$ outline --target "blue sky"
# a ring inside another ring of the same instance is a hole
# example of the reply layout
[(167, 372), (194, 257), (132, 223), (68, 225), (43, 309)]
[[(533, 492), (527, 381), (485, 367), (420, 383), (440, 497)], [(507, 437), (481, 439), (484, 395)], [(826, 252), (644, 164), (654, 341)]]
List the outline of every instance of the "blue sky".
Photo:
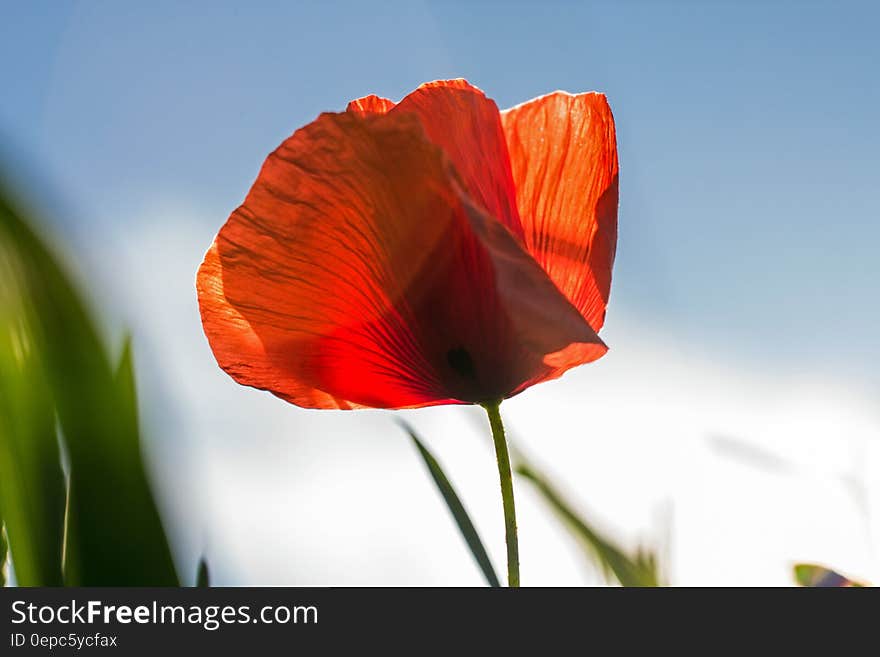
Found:
[[(297, 127), (368, 92), (398, 99), (425, 80), (463, 76), (484, 89), (503, 108), (558, 88), (606, 92), (617, 120), (621, 166), (620, 241), (604, 338), (613, 350), (601, 361), (505, 403), (522, 442), (627, 537), (637, 536), (656, 505), (675, 498), (679, 583), (788, 583), (790, 558), (825, 559), (865, 575), (871, 549), (852, 539), (862, 523), (841, 480), (880, 471), (877, 443), (880, 345), (880, 171), (878, 10), (869, 3), (769, 2), (237, 2), (0, 2), (0, 163), (50, 213), (76, 264), (102, 275), (93, 294), (111, 289), (135, 331), (140, 357), (145, 405), (176, 430), (158, 433), (148, 449), (179, 556), (190, 568), (207, 548), (221, 583), (448, 583), (451, 571), (480, 581), (413, 453), (385, 414), (309, 413), (233, 384), (214, 364), (198, 324), (194, 271), (220, 225), (244, 196), (266, 155)], [(503, 546), (491, 456), (460, 409), (434, 409), (410, 416), (452, 470), (499, 564)], [(523, 492), (524, 579), (569, 584), (582, 575), (580, 559), (526, 488)], [(717, 458), (706, 437), (737, 436), (804, 463), (805, 477), (784, 479)]]
[[(880, 219), (880, 133), (876, 125), (880, 91), (880, 52), (875, 27), (880, 14), (867, 3), (633, 2), (611, 3), (437, 2), (375, 3), (70, 2), (4, 3), (0, 64), (4, 88), (0, 103), (0, 133), (7, 158), (25, 166), (25, 181), (50, 192), (85, 236), (102, 224), (132, 222), (133, 210), (162, 197), (197, 207), (205, 221), (205, 243), (245, 193), (265, 155), (289, 133), (324, 110), (341, 109), (348, 99), (373, 91), (396, 99), (425, 80), (462, 75), (486, 90), (502, 108), (557, 88), (607, 92), (618, 122), (621, 162), (620, 244), (612, 302), (628, 320), (660, 326), (686, 349), (719, 350), (798, 374), (811, 371), (880, 385), (880, 314), (878, 302)], [(101, 258), (99, 241), (91, 257)]]

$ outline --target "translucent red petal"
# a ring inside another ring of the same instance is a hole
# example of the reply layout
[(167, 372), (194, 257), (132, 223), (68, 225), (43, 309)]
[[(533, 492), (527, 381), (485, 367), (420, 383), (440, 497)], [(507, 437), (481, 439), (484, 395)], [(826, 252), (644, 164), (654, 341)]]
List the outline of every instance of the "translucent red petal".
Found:
[(486, 209), (488, 195), (473, 200), (466, 177), (457, 172), (445, 150), (428, 138), (418, 111), (380, 111), (386, 104), (373, 101), (342, 114), (326, 114), (293, 135), (268, 158), (245, 203), (232, 214), (205, 259), (198, 276), (199, 299), (205, 331), (220, 365), (241, 383), (265, 389), (301, 406), (324, 408), (363, 406), (397, 408), (444, 403), (484, 401), (513, 394), (527, 382), (552, 373), (555, 359), (597, 357), (606, 350), (593, 330), (523, 248), (520, 240)]
[(560, 289), (597, 332), (602, 327), (610, 291), (611, 275), (617, 242), (618, 166), (614, 120), (605, 96), (597, 93), (572, 94), (558, 92), (535, 99), (501, 113), (516, 189), (516, 196), (526, 247)]

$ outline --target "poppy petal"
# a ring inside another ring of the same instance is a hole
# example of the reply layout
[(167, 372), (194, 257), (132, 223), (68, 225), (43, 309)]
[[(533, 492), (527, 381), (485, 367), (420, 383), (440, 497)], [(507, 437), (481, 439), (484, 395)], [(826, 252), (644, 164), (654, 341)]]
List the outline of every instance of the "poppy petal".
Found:
[(306, 383), (289, 377), (277, 367), (267, 351), (260, 337), (242, 315), (225, 297), (223, 286), (223, 273), (217, 239), (215, 240), (205, 257), (197, 275), (197, 290), (203, 327), (218, 364), (240, 383), (272, 391), (276, 395), (292, 403), (311, 408), (352, 408), (348, 402), (336, 399)]
[(414, 113), (419, 117), (429, 139), (443, 150), (451, 160), (467, 192), (484, 210), (507, 226), (518, 238), (522, 239), (522, 228), (516, 205), (516, 195), (505, 138), (497, 105), (478, 88), (461, 79), (437, 81), (423, 84), (393, 107), (392, 113)]
[(603, 352), (601, 341), (509, 231), (468, 197), (444, 153), (425, 138), (421, 122), (410, 113), (368, 114), (351, 112), (325, 115), (294, 134), (268, 158), (244, 204), (235, 211), (219, 233), (200, 270), (197, 284), (204, 329), (220, 366), (241, 383), (267, 390), (298, 405), (319, 408), (377, 407), (396, 408), (485, 400), (508, 395), (552, 369), (545, 359), (578, 345)]
[(361, 114), (382, 114), (386, 113), (395, 106), (394, 102), (388, 99), (374, 95), (369, 95), (349, 102), (346, 111)]
[(521, 364), (512, 378), (517, 384), (502, 396), (512, 396), (539, 382), (557, 378), (572, 367), (594, 361), (607, 353), (607, 346), (580, 313), (561, 292), (531, 255), (526, 252), (519, 241), (500, 223), (481, 214), (472, 213), (472, 225), (491, 253), (494, 265), (496, 288), (511, 324), (511, 331), (516, 337), (516, 348), (507, 352), (507, 359)]
[(605, 96), (597, 93), (572, 94), (555, 92), (501, 112), (516, 188), (518, 208), (523, 227), (525, 246), (560, 289), (597, 332), (602, 327), (610, 291), (611, 275), (617, 242), (618, 166), (614, 120)]

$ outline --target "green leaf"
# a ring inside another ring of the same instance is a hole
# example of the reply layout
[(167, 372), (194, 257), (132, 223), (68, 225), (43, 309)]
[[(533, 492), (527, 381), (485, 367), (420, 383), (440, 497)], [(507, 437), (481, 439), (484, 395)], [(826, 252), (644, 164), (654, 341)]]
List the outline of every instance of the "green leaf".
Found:
[(0, 516), (4, 517), (10, 556), (15, 561), (17, 582), (24, 586), (57, 586), (62, 584), (62, 551), (65, 489), (52, 395), (38, 343), (32, 329), (35, 308), (27, 283), (28, 263), (19, 250), (16, 239), (14, 216), (0, 197)]
[[(134, 370), (130, 345), (127, 340), (118, 368), (94, 378), (91, 402), (102, 415), (95, 421), (89, 421), (79, 408), (68, 420), (80, 441), (70, 446), (71, 468), (69, 531), (68, 554), (76, 554), (75, 563), (67, 573), (68, 583), (80, 585), (177, 586), (178, 582), (164, 530), (152, 497), (141, 457)], [(112, 410), (106, 407), (112, 401)], [(99, 439), (87, 439), (90, 435)]]
[(606, 578), (614, 577), (622, 586), (637, 587), (653, 587), (660, 586), (660, 579), (656, 559), (652, 553), (640, 550), (635, 555), (630, 556), (590, 525), (582, 516), (575, 512), (573, 508), (549, 482), (547, 478), (526, 462), (518, 453), (515, 457), (515, 471), (534, 485), (545, 501), (576, 537), (583, 546), (588, 556), (598, 564)]
[(127, 335), (124, 340), (119, 363), (114, 374), (113, 382), (119, 393), (121, 407), (119, 410), (120, 414), (131, 419), (135, 427), (139, 425), (137, 396), (131, 337)]
[(210, 587), (210, 577), (208, 565), (206, 560), (203, 556), (199, 563), (197, 572), (196, 583), (196, 587)]
[(0, 517), (0, 589), (6, 585), (7, 550), (8, 546), (6, 535), (5, 527)]
[(803, 587), (864, 587), (865, 584), (851, 579), (827, 567), (815, 564), (800, 563), (795, 565), (793, 569), (795, 579), (798, 584)]
[[(94, 320), (62, 267), (22, 217), (13, 208), (6, 194), (0, 190), (0, 223), (7, 245), (19, 260), (23, 293), (33, 306), (25, 320), (34, 353), (38, 355), (54, 405), (53, 420), (57, 416), (70, 464), (65, 561), (65, 583), (72, 585), (178, 585), (177, 579), (165, 534), (148, 484), (141, 455), (131, 351), (125, 350), (119, 370), (113, 367)], [(10, 515), (5, 511), (10, 527), (10, 543), (17, 576), (19, 572), (18, 540)], [(10, 470), (3, 464), (4, 475)]]
[(436, 459), (425, 446), (411, 426), (403, 420), (397, 420), (411, 438), (424, 462), (432, 478), (443, 498), (474, 558), (481, 570), (489, 585), (493, 587), (500, 587), (500, 582), (478, 533), (460, 499)]

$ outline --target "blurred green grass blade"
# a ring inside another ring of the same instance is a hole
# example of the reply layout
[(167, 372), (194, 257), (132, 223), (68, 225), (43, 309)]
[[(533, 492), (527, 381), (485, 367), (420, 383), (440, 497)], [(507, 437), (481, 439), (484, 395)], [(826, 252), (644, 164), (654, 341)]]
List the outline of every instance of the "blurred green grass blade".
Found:
[[(179, 584), (165, 534), (147, 481), (141, 456), (134, 371), (130, 343), (126, 342), (117, 372), (93, 381), (97, 393), (103, 392), (103, 400), (97, 394), (92, 401), (104, 414), (98, 422), (91, 423), (79, 412), (70, 418), (70, 425), (76, 428), (80, 437), (85, 438), (91, 429), (100, 441), (82, 441), (70, 448), (72, 465), (71, 472), (68, 554), (76, 554), (68, 575), (68, 583), (82, 585), (175, 586)], [(105, 408), (104, 398), (114, 401), (112, 410)]]
[(121, 405), (120, 414), (131, 419), (135, 427), (139, 426), (138, 406), (131, 336), (127, 335), (124, 340), (119, 363), (114, 374), (114, 385), (119, 393), (119, 398)]
[(26, 284), (25, 266), (10, 231), (9, 208), (0, 203), (0, 515), (4, 517), (10, 554), (16, 565), (17, 582), (24, 586), (57, 586), (62, 584), (62, 547), (65, 488), (51, 391), (45, 377), (39, 351), (28, 320), (33, 311)]
[(641, 551), (631, 557), (604, 537), (584, 520), (548, 481), (545, 477), (524, 461), (521, 455), (517, 455), (515, 471), (533, 484), (545, 501), (557, 515), (569, 528), (584, 547), (589, 557), (597, 563), (606, 577), (613, 576), (622, 586), (637, 587), (653, 587), (660, 586), (660, 578), (655, 557), (649, 553)]
[(0, 588), (4, 587), (6, 583), (7, 550), (8, 546), (6, 536), (5, 527), (0, 516)]
[(411, 438), (428, 469), (431, 476), (443, 498), (473, 556), (490, 586), (495, 587), (500, 587), (500, 582), (478, 533), (460, 499), (436, 459), (425, 446), (410, 425), (402, 420), (397, 420)]
[(16, 565), (17, 581), (21, 586), (58, 586), (62, 584), (62, 550), (65, 488), (52, 408), (43, 409), (30, 390), (18, 388), (10, 391), (5, 383), (0, 385), (3, 401), (0, 405), (0, 501), (10, 544), (10, 551)]
[[(22, 281), (33, 309), (28, 318), (30, 332), (46, 373), (70, 463), (65, 582), (72, 585), (178, 585), (177, 579), (165, 534), (149, 488), (140, 451), (140, 441), (130, 349), (125, 352), (118, 372), (111, 364), (108, 353), (87, 308), (59, 264), (23, 218), (14, 209), (5, 191), (0, 190), (0, 227), (22, 265)], [(10, 545), (18, 574), (17, 537), (10, 531)]]
[(795, 565), (793, 569), (795, 580), (801, 587), (818, 587), (822, 588), (833, 587), (856, 587), (860, 588), (865, 586), (865, 584), (851, 579), (827, 567), (816, 564), (799, 563)]
[(206, 560), (203, 556), (199, 563), (197, 573), (196, 582), (196, 586), (204, 588), (210, 587), (210, 575), (208, 565)]

